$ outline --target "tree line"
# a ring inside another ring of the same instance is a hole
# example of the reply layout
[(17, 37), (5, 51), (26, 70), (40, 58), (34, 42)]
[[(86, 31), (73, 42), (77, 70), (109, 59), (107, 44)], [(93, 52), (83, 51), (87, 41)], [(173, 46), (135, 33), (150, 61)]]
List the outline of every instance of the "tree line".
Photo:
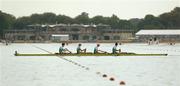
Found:
[(130, 20), (120, 19), (117, 15), (113, 14), (113, 15), (109, 17), (105, 17), (101, 15), (98, 15), (91, 18), (89, 17), (88, 13), (84, 12), (74, 18), (72, 18), (68, 16), (59, 14), (60, 15), (53, 14), (55, 13), (48, 12), (41, 14), (33, 14), (29, 16), (25, 16), (16, 18), (16, 17), (10, 14), (0, 11), (0, 33), (2, 38), (3, 30), (8, 29), (23, 29), (27, 27), (27, 25), (38, 24), (55, 24), (59, 23), (68, 24), (106, 24), (111, 26), (113, 30), (114, 29), (129, 29), (137, 31), (137, 30), (142, 29), (175, 29), (180, 28), (180, 7), (175, 7), (171, 12), (167, 12), (160, 15), (156, 17), (156, 16), (149, 14), (145, 16), (145, 17), (141, 19), (137, 18), (129, 19)]

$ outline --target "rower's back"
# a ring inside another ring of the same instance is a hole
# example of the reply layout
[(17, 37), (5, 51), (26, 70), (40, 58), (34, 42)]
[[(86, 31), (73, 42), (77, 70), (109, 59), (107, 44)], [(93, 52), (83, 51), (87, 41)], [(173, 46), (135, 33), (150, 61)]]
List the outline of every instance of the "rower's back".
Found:
[(80, 55), (81, 48), (81, 44), (79, 44), (76, 50), (78, 55), (79, 53)]
[(66, 49), (64, 49), (65, 43), (62, 43), (62, 45), (59, 49), (59, 53), (64, 53), (62, 52)]
[(97, 45), (94, 49), (94, 54), (98, 53), (98, 48), (100, 45), (98, 43)]
[(117, 49), (118, 43), (115, 43), (114, 47), (112, 49), (112, 54), (116, 54), (117, 52), (116, 53)]

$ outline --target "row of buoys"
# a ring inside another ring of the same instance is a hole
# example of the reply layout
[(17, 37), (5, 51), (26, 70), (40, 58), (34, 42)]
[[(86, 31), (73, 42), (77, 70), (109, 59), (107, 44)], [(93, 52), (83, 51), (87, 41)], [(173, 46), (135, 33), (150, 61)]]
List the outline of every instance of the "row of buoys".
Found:
[[(78, 63), (71, 60), (66, 59), (66, 58), (61, 57), (59, 58), (63, 58), (63, 59), (72, 63), (75, 65), (82, 67), (80, 68), (86, 68), (84, 69), (89, 70), (89, 67), (86, 67)], [(123, 81), (121, 81), (120, 80), (119, 85), (124, 85), (127, 84)], [(115, 81), (115, 78), (114, 77), (110, 77), (109, 80), (111, 81)], [(104, 77), (104, 78), (108, 77), (107, 74), (103, 74), (102, 77)], [(96, 74), (101, 74), (101, 72), (96, 72)], [(58, 55), (58, 57), (59, 57), (59, 56)]]
[[(123, 81), (121, 81), (120, 80), (119, 85), (125, 85), (127, 84)], [(115, 81), (115, 78), (114, 77), (110, 77), (109, 80), (111, 81)], [(108, 77), (107, 74), (103, 74), (102, 77), (107, 78)], [(99, 72), (98, 71), (98, 73), (99, 73)]]
[[(60, 56), (57, 56), (60, 58), (73, 64), (82, 68), (85, 68), (85, 70), (90, 70), (90, 68), (82, 65), (78, 63), (73, 61), (66, 58), (64, 58)], [(52, 53), (46, 50), (39, 47), (36, 47), (35, 45), (35, 47), (47, 52), (52, 54)], [(120, 81), (119, 84), (120, 85), (124, 85), (127, 84), (123, 81)], [(114, 77), (110, 77), (109, 80), (111, 81), (115, 81), (115, 78)], [(107, 78), (108, 77), (107, 74), (103, 74), (102, 77)], [(96, 72), (96, 74), (101, 74), (101, 72)]]
[[(70, 62), (74, 64), (75, 65), (82, 67), (80, 68), (86, 68), (84, 69), (89, 70), (89, 68), (81, 65), (81, 64), (75, 62), (71, 60), (69, 60), (65, 58), (63, 58)], [(124, 85), (127, 84), (123, 81), (120, 81), (119, 84), (120, 85)], [(115, 81), (115, 78), (114, 77), (110, 77), (109, 80), (111, 81)], [(105, 77), (109, 77), (105, 74), (103, 74), (102, 77), (107, 78)], [(96, 72), (96, 74), (102, 74), (100, 72)]]
[[(63, 59), (72, 63), (75, 65), (82, 67), (80, 68), (85, 68), (85, 70), (89, 70), (89, 68), (82, 65), (78, 63), (71, 60), (69, 60), (65, 58), (63, 58)], [(120, 81), (119, 84), (120, 85), (124, 85), (127, 84), (123, 81)], [(115, 78), (114, 77), (110, 77), (109, 80), (111, 81), (115, 81)], [(108, 77), (107, 74), (103, 74), (102, 77), (107, 78)], [(96, 72), (96, 74), (101, 74), (101, 72)], [(61, 56), (60, 58), (62, 58)]]

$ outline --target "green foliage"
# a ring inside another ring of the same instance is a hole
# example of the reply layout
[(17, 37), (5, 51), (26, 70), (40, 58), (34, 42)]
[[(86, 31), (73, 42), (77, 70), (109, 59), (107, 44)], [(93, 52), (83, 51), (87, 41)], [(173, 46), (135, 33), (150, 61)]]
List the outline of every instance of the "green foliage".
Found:
[(30, 20), (32, 23), (33, 24), (55, 24), (56, 22), (56, 14), (52, 13), (45, 13), (41, 14), (33, 14), (30, 16)]
[(90, 22), (90, 20), (88, 14), (89, 13), (83, 12), (81, 14), (76, 17), (75, 17), (74, 21), (75, 19), (75, 23), (80, 24), (89, 24)]
[(144, 19), (138, 24), (138, 28), (141, 29), (179, 29), (180, 27), (180, 7), (176, 7), (175, 9), (170, 12), (162, 14), (157, 17), (155, 17), (152, 15), (146, 15)]
[(139, 28), (148, 29), (159, 29), (164, 28), (164, 27), (160, 21), (159, 18), (152, 15), (146, 15), (145, 17), (138, 25)]
[(120, 20), (118, 24), (118, 27), (121, 29), (129, 29), (130, 31), (130, 29), (134, 30), (135, 28), (135, 27), (130, 21), (126, 20)]
[(15, 29), (23, 29), (27, 27), (27, 25), (34, 24), (30, 21), (30, 17), (20, 17), (19, 19), (18, 17), (13, 25)]
[(14, 25), (15, 17), (12, 15), (8, 14), (1, 11), (0, 12), (0, 38), (2, 38), (3, 32), (5, 29), (9, 29), (12, 28), (13, 23)]
[(118, 29), (119, 28), (118, 25), (119, 27), (119, 22), (120, 20), (117, 16), (113, 14), (109, 19), (107, 24), (112, 25), (110, 26), (114, 29)]
[(96, 17), (91, 18), (91, 22), (95, 24), (105, 24), (106, 22), (105, 23), (105, 18), (103, 16), (97, 15), (99, 16), (94, 16)]
[(56, 18), (56, 23), (71, 24), (75, 23), (74, 22), (74, 20), (70, 17), (63, 15), (58, 15)]
[(163, 25), (167, 28), (179, 28), (180, 26), (180, 7), (176, 7), (175, 9), (168, 13), (161, 14), (159, 17), (160, 21), (160, 23), (161, 21)]
[(74, 18), (74, 19), (65, 15), (56, 15), (52, 13), (37, 14), (33, 14), (28, 18), (30, 19), (22, 17), (17, 19), (17, 20), (15, 21), (19, 23), (18, 27), (18, 29), (20, 25), (21, 26), (20, 28), (24, 27), (29, 24), (53, 24), (58, 23), (71, 24), (75, 23), (80, 24), (105, 24), (109, 25), (114, 29), (129, 29), (133, 30), (144, 29), (155, 29), (178, 28), (180, 27), (180, 8), (178, 7), (175, 8), (175, 9), (168, 13), (161, 14), (160, 16), (156, 17), (150, 14), (145, 16), (144, 19), (137, 19), (123, 20), (118, 18), (116, 14), (115, 16), (114, 14), (110, 17), (104, 17), (100, 15), (96, 16), (90, 19), (88, 13), (84, 12), (81, 13), (81, 14)]

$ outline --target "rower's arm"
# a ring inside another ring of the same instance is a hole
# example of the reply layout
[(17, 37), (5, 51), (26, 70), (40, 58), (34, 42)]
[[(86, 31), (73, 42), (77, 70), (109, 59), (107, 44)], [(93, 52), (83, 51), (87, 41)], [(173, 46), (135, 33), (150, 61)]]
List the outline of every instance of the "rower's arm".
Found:
[(65, 47), (65, 51), (68, 51), (70, 53), (72, 52), (66, 48)]
[(97, 50), (103, 53), (108, 53), (108, 52), (100, 50)]

